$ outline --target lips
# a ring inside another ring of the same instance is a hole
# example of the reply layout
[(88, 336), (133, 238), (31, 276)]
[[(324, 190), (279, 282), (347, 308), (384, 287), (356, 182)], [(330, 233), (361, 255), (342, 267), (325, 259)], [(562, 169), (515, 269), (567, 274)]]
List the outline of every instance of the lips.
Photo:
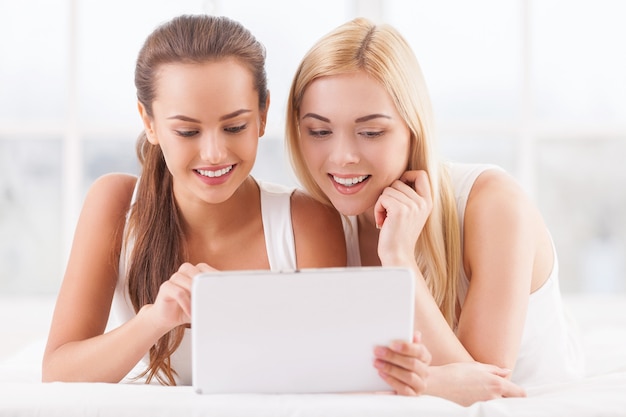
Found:
[(361, 183), (366, 180), (371, 176), (367, 175), (362, 175), (351, 177), (342, 177), (335, 175), (331, 174), (331, 176), (333, 180), (334, 181), (340, 185), (347, 187), (351, 187)]
[(337, 192), (343, 195), (351, 195), (356, 193), (360, 191), (368, 182), (371, 177), (370, 175), (346, 175), (328, 174), (329, 178), (334, 187)]
[(207, 169), (196, 169), (195, 171), (201, 175), (205, 177), (213, 178), (220, 177), (227, 174), (228, 173), (233, 169), (234, 165), (229, 166), (218, 169), (211, 170)]
[(208, 167), (198, 168), (194, 169), (193, 171), (200, 180), (205, 184), (211, 186), (218, 186), (227, 183), (232, 174), (234, 173), (237, 166), (237, 164), (233, 164), (231, 165), (223, 165), (219, 166), (207, 168)]

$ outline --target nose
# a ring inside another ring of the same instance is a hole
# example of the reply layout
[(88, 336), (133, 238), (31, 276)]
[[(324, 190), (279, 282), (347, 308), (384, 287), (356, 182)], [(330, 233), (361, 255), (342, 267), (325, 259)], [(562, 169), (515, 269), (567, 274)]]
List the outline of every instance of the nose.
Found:
[(360, 160), (357, 141), (356, 138), (346, 134), (336, 134), (335, 139), (331, 143), (332, 148), (330, 153), (329, 160), (333, 163), (339, 166), (344, 166), (358, 163)]
[(219, 134), (216, 134), (212, 133), (206, 133), (202, 138), (200, 142), (201, 149), (200, 150), (200, 155), (203, 161), (213, 164), (218, 164), (222, 162), (226, 159), (228, 152), (225, 141)]

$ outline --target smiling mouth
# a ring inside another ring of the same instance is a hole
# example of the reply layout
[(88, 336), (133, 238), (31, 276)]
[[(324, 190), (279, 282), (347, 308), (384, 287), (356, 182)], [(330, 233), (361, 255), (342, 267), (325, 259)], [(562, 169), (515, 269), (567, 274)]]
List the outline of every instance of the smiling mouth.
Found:
[(203, 176), (212, 178), (219, 177), (220, 177), (228, 173), (233, 169), (234, 165), (230, 165), (230, 166), (217, 170), (206, 170), (200, 169), (194, 170), (198, 173)]
[(351, 187), (360, 183), (364, 181), (370, 177), (370, 175), (364, 175), (353, 177), (348, 178), (344, 177), (339, 177), (335, 175), (331, 175), (334, 181), (339, 184), (346, 187)]

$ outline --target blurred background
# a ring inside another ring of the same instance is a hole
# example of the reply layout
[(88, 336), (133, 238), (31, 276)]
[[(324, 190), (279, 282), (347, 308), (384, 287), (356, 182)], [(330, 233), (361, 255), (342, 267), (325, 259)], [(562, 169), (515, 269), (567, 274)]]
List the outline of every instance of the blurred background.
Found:
[(300, 58), (319, 37), (347, 20), (360, 15), (396, 26), (413, 46), (429, 85), (438, 125), (442, 155), (454, 161), (497, 163), (514, 175), (539, 205), (551, 230), (559, 254), (562, 292), (577, 293), (626, 292), (626, 45), (626, 2), (619, 0), (283, 0), (0, 0), (0, 296), (54, 294), (60, 285), (75, 226), (85, 192), (96, 177), (112, 171), (139, 173), (133, 144), (141, 129), (133, 81), (135, 59), (144, 39), (160, 23), (184, 12), (226, 15), (242, 22), (267, 46), (271, 103), (268, 132), (262, 140), (254, 174), (261, 179), (287, 184), (296, 184), (283, 151), (283, 124), (288, 87)]

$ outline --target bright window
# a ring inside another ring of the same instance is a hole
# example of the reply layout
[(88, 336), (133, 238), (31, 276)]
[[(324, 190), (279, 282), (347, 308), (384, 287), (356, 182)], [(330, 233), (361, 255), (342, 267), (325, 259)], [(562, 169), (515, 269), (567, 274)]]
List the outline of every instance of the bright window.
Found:
[(552, 232), (559, 255), (563, 291), (626, 291), (626, 217), (625, 168), (620, 158), (626, 154), (626, 31), (626, 4), (620, 0), (364, 0), (318, 0), (313, 2), (236, 0), (108, 0), (13, 0), (0, 3), (0, 292), (53, 292), (60, 284), (77, 217), (86, 190), (94, 179), (108, 171), (138, 172), (133, 143), (141, 130), (133, 81), (134, 62), (143, 40), (157, 24), (181, 13), (210, 13), (226, 15), (242, 22), (266, 45), (271, 102), (268, 131), (261, 141), (254, 174), (262, 179), (289, 184), (295, 183), (282, 150), (286, 93), (299, 60), (316, 39), (346, 20), (361, 14), (395, 25), (411, 43), (422, 66), (432, 97), (444, 156), (457, 161), (497, 163), (515, 175), (539, 205)]

